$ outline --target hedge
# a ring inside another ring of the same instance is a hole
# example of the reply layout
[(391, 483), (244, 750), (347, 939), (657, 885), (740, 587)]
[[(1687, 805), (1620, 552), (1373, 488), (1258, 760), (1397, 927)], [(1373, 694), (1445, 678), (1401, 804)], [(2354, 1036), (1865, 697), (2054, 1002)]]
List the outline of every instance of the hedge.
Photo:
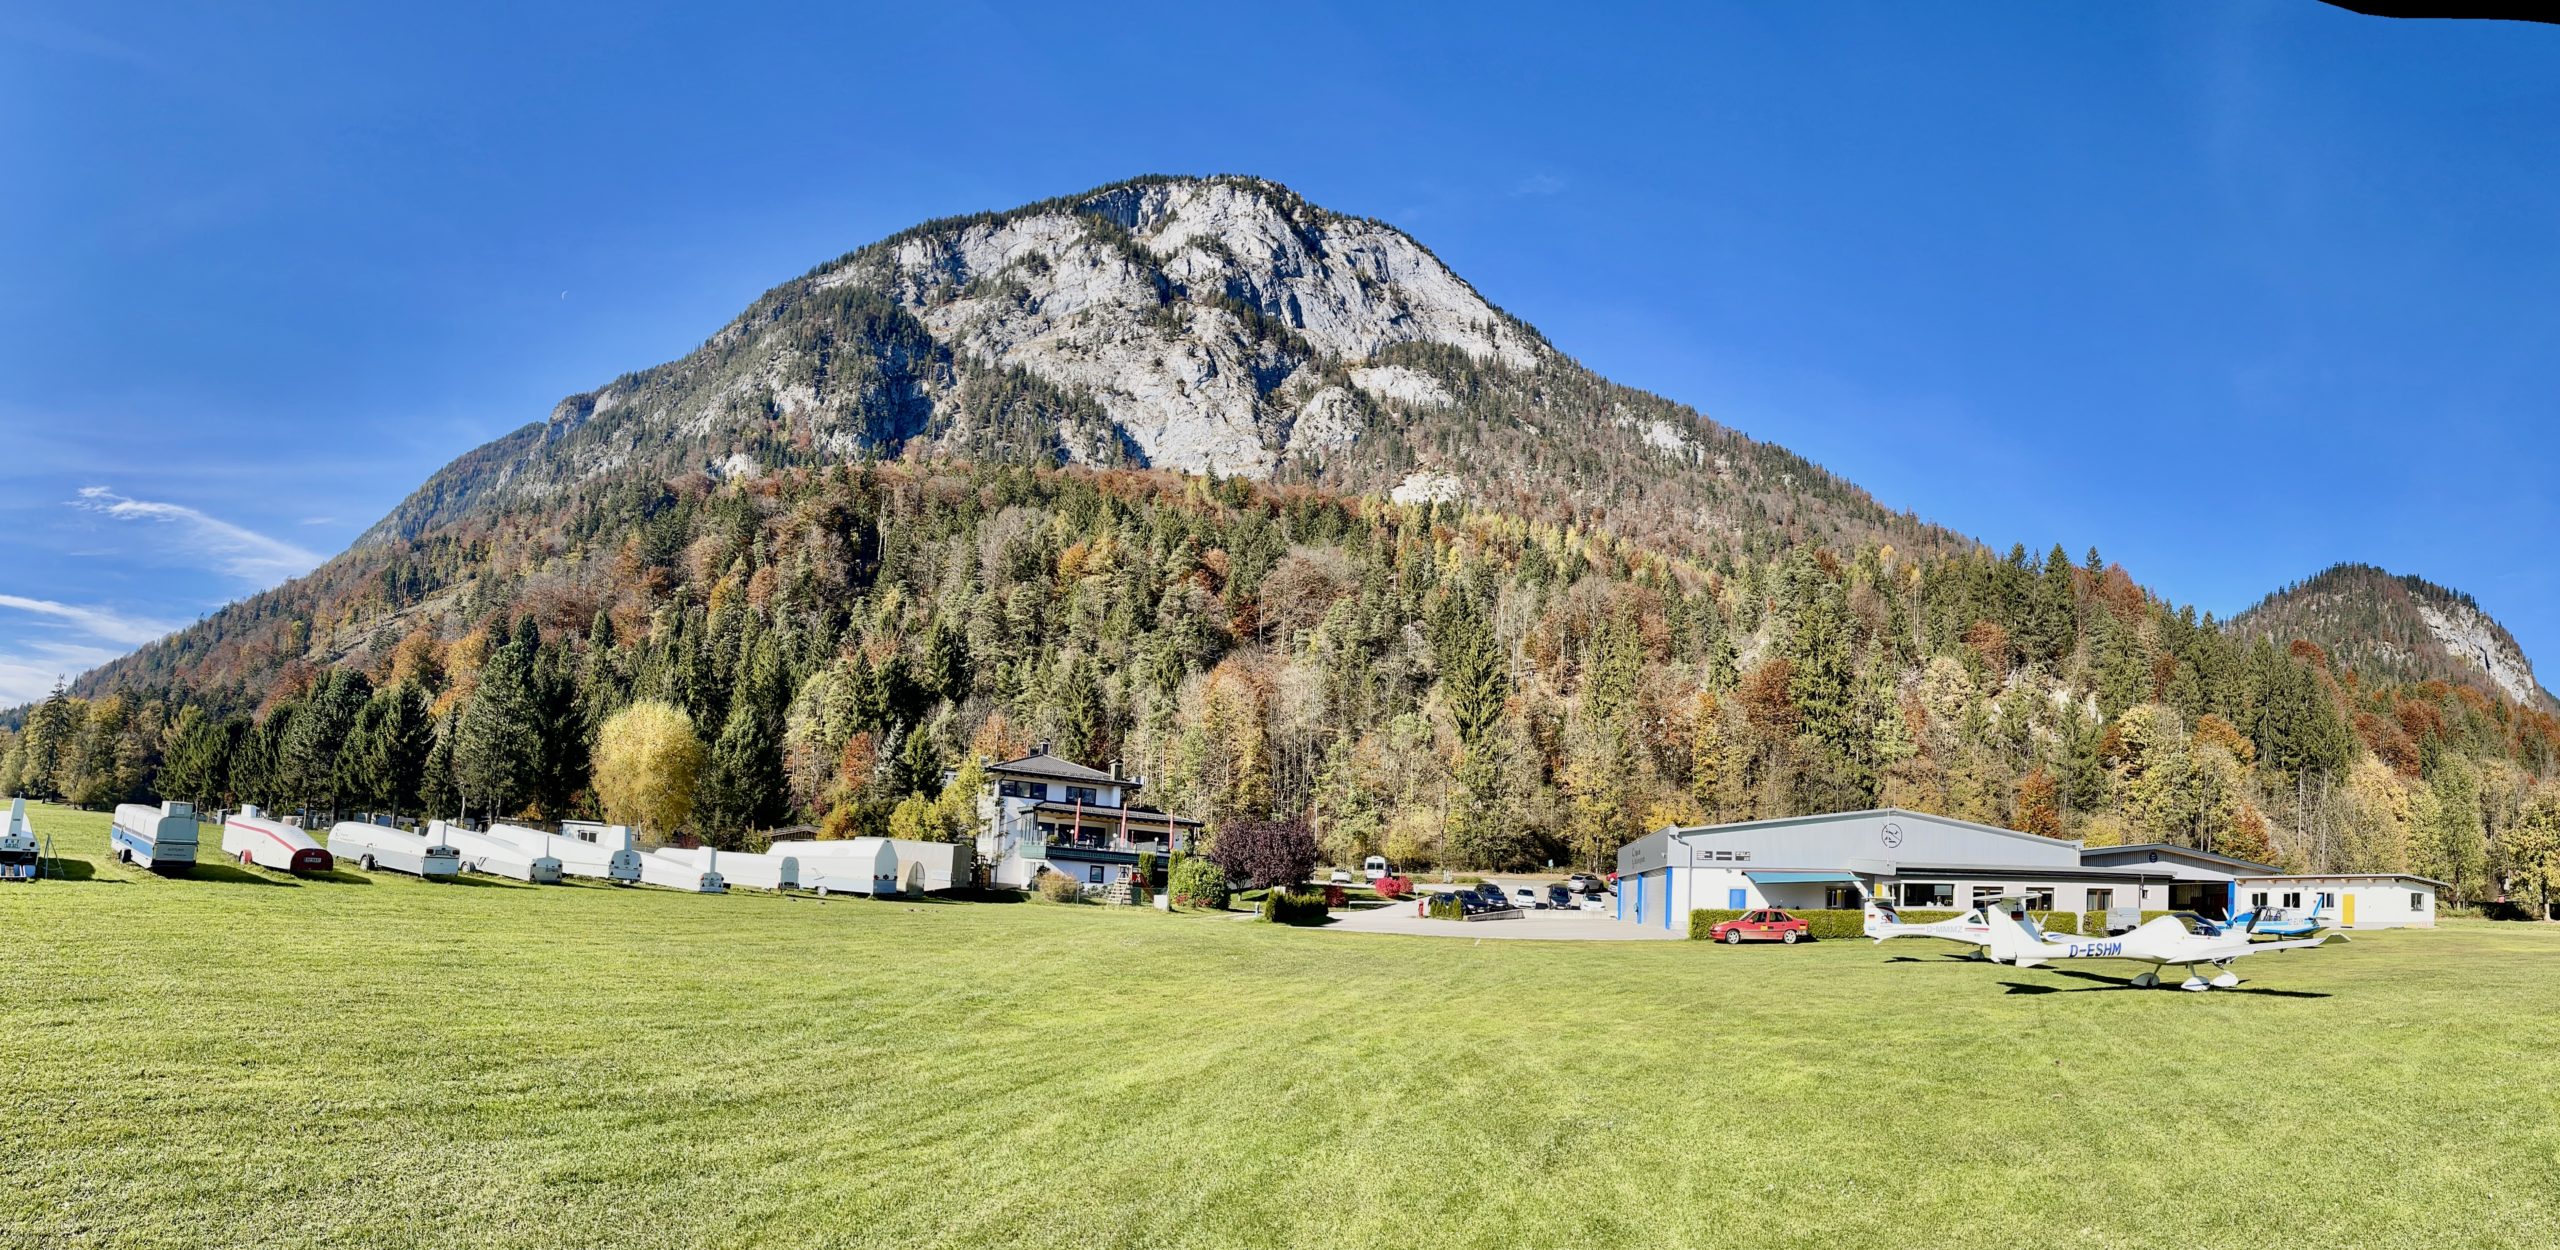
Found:
[[(1864, 936), (1864, 910), (1832, 909), (1781, 909), (1807, 922), (1809, 935), (1816, 939), (1860, 938)], [(2099, 934), (2104, 932), (2104, 912), (2037, 911), (2029, 913), (2046, 932), (2066, 935)], [(1751, 910), (1701, 909), (1692, 912), (1688, 936), (1696, 940), (1710, 940), (1709, 930), (1717, 923), (1738, 918)], [(1954, 910), (1914, 910), (1899, 911), (1903, 924), (1928, 924), (1964, 914)], [(2144, 921), (2170, 912), (2143, 912)]]
[(1261, 919), (1271, 922), (1290, 924), (1315, 924), (1324, 922), (1328, 912), (1325, 896), (1320, 893), (1296, 893), (1275, 889), (1266, 893), (1259, 908)]
[(1431, 918), (1450, 920), (1465, 920), (1464, 905), (1455, 894), (1445, 892), (1432, 895), (1425, 903), (1426, 914)]

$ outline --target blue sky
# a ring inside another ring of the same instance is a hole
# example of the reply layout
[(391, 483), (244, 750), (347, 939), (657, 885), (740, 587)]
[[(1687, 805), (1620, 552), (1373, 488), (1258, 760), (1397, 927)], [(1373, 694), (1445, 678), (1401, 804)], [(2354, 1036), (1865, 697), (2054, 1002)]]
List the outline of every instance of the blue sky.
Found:
[(10, 6), (0, 27), (0, 577), (0, 705), (333, 554), (444, 461), (621, 372), (683, 354), (766, 287), (917, 219), (1026, 202), (1142, 172), (1253, 172), (1410, 230), (1488, 295), (1593, 367), (1805, 453), (1903, 507), (1999, 545), (2096, 547), (2172, 598), (2224, 614), (2339, 559), (2361, 559), (2470, 590), (2544, 660), (2560, 667), (2560, 489), (2560, 28), (2366, 19), (2305, 0), (2223, 4), (1682, 5), (1679, 15), (1611, 16), (1603, 6), (818, 6), (754, 17), (657, 6)]

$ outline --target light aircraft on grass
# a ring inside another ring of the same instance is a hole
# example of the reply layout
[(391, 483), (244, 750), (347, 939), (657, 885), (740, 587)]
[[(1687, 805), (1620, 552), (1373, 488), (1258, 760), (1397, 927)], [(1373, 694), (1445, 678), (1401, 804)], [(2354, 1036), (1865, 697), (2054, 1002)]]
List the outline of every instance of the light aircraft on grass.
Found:
[(1977, 947), (1976, 957), (1988, 957), (1991, 934), (1989, 916), (1994, 910), (2005, 913), (2037, 942), (2052, 940), (2025, 907), (2024, 900), (2012, 898), (1978, 906), (1946, 919), (1923, 923), (1905, 923), (1893, 905), (1870, 899), (1864, 909), (1863, 933), (1878, 943), (1895, 938), (1935, 938)]
[[(2245, 931), (2209, 936), (2193, 933), (2175, 916), (2158, 917), (2120, 936), (2060, 942), (2045, 941), (1996, 908), (1987, 913), (1990, 930), (1988, 950), (1993, 960), (2026, 968), (2062, 960), (2117, 959), (2150, 964), (2152, 969), (2133, 978), (2132, 985), (2145, 989), (2161, 984), (2160, 972), (2170, 967), (2183, 967), (2189, 975), (2179, 988), (2200, 992), (2210, 987), (2230, 988), (2240, 982), (2230, 965), (2239, 957), (2314, 947), (2333, 939), (2346, 940), (2345, 934), (2332, 930), (2307, 939), (2254, 942)], [(2214, 965), (2218, 972), (2208, 980), (2199, 971), (2203, 965)]]

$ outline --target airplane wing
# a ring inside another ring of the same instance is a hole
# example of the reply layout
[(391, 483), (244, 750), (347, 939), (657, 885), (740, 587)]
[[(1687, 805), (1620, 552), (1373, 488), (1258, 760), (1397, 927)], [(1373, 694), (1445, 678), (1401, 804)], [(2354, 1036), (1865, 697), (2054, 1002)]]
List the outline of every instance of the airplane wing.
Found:
[(2166, 953), (2163, 962), (2184, 965), (2212, 962), (2219, 963), (2235, 958), (2274, 951), (2312, 948), (2331, 940), (2346, 940), (2346, 934), (2330, 931), (2311, 938), (2276, 941), (2250, 941), (2246, 937), (2198, 939), (2191, 945)]

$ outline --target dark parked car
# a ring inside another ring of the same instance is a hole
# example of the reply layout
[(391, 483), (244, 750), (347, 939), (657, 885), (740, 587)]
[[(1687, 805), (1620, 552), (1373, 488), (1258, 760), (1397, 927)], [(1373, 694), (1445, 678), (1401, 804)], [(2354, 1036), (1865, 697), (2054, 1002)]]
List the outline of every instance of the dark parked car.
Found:
[(1474, 890), (1475, 896), (1483, 902), (1488, 910), (1505, 910), (1513, 907), (1513, 903), (1499, 884), (1489, 881), (1478, 883)]
[(1547, 906), (1553, 909), (1571, 909), (1577, 905), (1577, 897), (1575, 892), (1560, 884), (1547, 886), (1546, 894)]

